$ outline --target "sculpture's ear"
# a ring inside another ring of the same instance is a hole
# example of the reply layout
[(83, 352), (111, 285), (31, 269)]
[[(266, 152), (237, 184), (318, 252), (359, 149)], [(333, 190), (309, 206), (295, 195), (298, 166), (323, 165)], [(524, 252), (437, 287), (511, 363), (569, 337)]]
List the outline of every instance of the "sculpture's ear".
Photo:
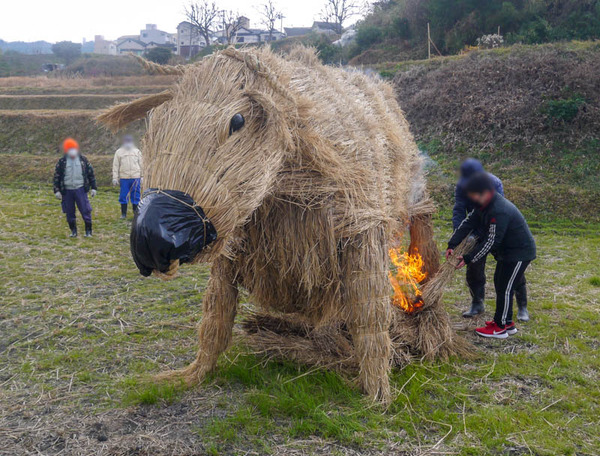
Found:
[(260, 91), (248, 90), (244, 92), (244, 96), (248, 98), (251, 103), (252, 109), (252, 116), (259, 121), (260, 128), (266, 130), (276, 133), (279, 137), (287, 143), (291, 144), (293, 140), (291, 135), (292, 125), (290, 125), (290, 116), (286, 116), (284, 112), (285, 107), (273, 100), (271, 96)]
[(119, 104), (109, 109), (97, 117), (96, 121), (107, 127), (113, 131), (117, 131), (126, 125), (136, 120), (144, 118), (153, 109), (172, 99), (173, 95), (170, 89), (162, 92), (137, 99), (131, 102)]

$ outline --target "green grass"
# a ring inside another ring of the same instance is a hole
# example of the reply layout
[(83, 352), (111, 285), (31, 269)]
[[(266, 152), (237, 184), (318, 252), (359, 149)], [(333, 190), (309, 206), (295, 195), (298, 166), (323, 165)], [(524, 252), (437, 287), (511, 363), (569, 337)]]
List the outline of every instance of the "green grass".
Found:
[[(520, 334), (505, 341), (477, 341), (471, 333), (476, 322), (462, 320), (459, 315), (468, 300), (463, 275), (458, 273), (444, 299), (458, 331), (479, 346), (479, 358), (472, 360), (455, 359), (445, 363), (418, 362), (391, 374), (395, 400), (386, 410), (367, 401), (349, 379), (323, 369), (314, 369), (287, 362), (275, 362), (256, 355), (239, 341), (219, 360), (219, 369), (199, 388), (153, 381), (154, 373), (187, 365), (196, 352), (195, 325), (200, 317), (200, 305), (209, 270), (201, 265), (185, 267), (177, 279), (167, 282), (140, 276), (130, 259), (128, 241), (129, 221), (120, 221), (116, 190), (102, 189), (93, 203), (96, 236), (71, 240), (59, 204), (46, 186), (12, 184), (0, 186), (0, 386), (0, 444), (24, 428), (9, 411), (24, 408), (44, 418), (43, 408), (52, 405), (51, 427), (61, 428), (59, 416), (73, 416), (84, 424), (89, 417), (136, 413), (161, 417), (143, 432), (160, 431), (164, 442), (201, 442), (204, 454), (336, 453), (380, 451), (391, 455), (428, 450), (435, 454), (488, 455), (521, 454), (552, 455), (593, 455), (600, 451), (600, 369), (599, 346), (600, 278), (596, 275), (600, 252), (600, 226), (566, 220), (533, 220), (531, 224), (539, 246), (539, 257), (528, 272), (531, 323), (520, 325)], [(441, 247), (449, 233), (448, 208), (444, 208), (436, 221), (436, 235)], [(493, 289), (488, 287), (488, 312), (492, 307)], [(171, 423), (180, 433), (160, 430)]]
[(123, 398), (123, 405), (136, 405), (140, 404), (149, 405), (155, 405), (161, 403), (172, 403), (180, 397), (184, 388), (182, 385), (163, 382), (151, 382), (139, 383), (134, 377), (123, 383), (129, 389)]

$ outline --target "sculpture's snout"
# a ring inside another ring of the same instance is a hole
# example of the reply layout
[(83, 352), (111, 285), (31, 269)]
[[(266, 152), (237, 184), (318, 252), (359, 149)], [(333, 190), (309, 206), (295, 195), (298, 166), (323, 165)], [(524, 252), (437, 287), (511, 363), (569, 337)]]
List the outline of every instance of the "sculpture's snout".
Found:
[(168, 190), (150, 189), (145, 192), (132, 225), (130, 241), (132, 255), (135, 262), (142, 275), (148, 276), (155, 270), (162, 272), (168, 271), (172, 261), (178, 260), (182, 263), (191, 262), (206, 246), (217, 239), (217, 233), (213, 225), (205, 215), (201, 207), (197, 206), (191, 196), (180, 191)]

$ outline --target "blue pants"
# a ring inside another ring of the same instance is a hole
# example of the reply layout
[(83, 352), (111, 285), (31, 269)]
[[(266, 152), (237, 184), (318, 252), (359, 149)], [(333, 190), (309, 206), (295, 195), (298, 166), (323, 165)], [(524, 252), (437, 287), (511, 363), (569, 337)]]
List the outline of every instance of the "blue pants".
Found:
[(132, 179), (120, 179), (120, 187), (119, 204), (127, 204), (129, 200), (134, 205), (138, 205), (140, 201), (141, 185), (141, 178), (134, 178)]
[(63, 196), (62, 201), (62, 209), (66, 216), (68, 223), (76, 222), (76, 214), (75, 207), (77, 206), (85, 222), (91, 223), (92, 219), (92, 208), (87, 195), (83, 187), (75, 190), (67, 190)]

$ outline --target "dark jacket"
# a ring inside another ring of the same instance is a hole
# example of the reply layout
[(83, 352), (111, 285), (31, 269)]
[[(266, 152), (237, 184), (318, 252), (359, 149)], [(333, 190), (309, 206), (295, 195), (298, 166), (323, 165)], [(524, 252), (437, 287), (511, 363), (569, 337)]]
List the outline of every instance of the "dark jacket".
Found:
[[(58, 161), (55, 168), (53, 188), (54, 193), (59, 192), (63, 195), (66, 193), (64, 182), (67, 156), (63, 155)], [(82, 168), (82, 172), (84, 180), (84, 189), (86, 193), (91, 189), (97, 190), (97, 186), (93, 168), (85, 156), (80, 155), (80, 159)]]
[(516, 206), (496, 192), (485, 208), (477, 208), (470, 212), (452, 236), (448, 244), (448, 248), (454, 249), (471, 231), (475, 231), (487, 234), (481, 238), (472, 252), (464, 256), (465, 263), (470, 264), (479, 261), (491, 252), (498, 261), (514, 262), (521, 261), (530, 261), (536, 258), (536, 244), (525, 219)]
[[(455, 188), (455, 204), (453, 210), (452, 223), (453, 221), (453, 228), (455, 231), (465, 218), (467, 214), (473, 210), (475, 206), (468, 198), (463, 188), (470, 177), (477, 173), (484, 172), (483, 166), (477, 159), (467, 159), (462, 163), (460, 168), (461, 176)], [(504, 191), (502, 182), (499, 178), (489, 172), (488, 174), (494, 183), (495, 191), (501, 195), (504, 195)]]

